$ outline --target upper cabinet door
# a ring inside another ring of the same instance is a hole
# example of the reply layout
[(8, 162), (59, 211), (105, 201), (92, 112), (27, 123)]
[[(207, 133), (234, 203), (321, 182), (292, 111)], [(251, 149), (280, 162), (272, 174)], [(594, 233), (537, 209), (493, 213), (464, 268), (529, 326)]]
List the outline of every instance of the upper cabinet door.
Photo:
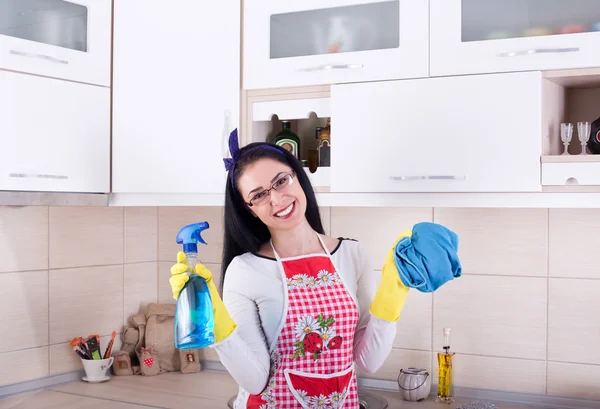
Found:
[(331, 192), (517, 192), (541, 190), (540, 182), (542, 77), (540, 72), (463, 76), (370, 83), (337, 85), (332, 87), (331, 154)]
[(50, 78), (0, 70), (0, 111), (2, 115), (0, 122), (0, 190), (31, 191), (108, 193), (110, 189), (110, 88), (101, 87)]
[(111, 17), (112, 0), (2, 0), (0, 4), (0, 68), (51, 77), (110, 87)]
[(176, 0), (166, 3), (162, 0), (116, 0), (114, 16), (113, 123), (113, 191), (120, 193), (220, 193), (224, 191), (226, 175), (223, 160), (228, 135), (239, 124), (240, 82), (240, 0), (222, 0), (211, 3), (210, 8), (203, 2), (195, 0)]
[(431, 16), (431, 76), (480, 73), (560, 69), (600, 66), (600, 1), (594, 0), (430, 0)]
[(428, 76), (428, 49), (429, 43), (428, 0), (292, 0), (288, 1), (270, 0), (245, 0), (244, 21), (244, 70), (243, 87), (247, 89), (270, 88), (422, 77)]

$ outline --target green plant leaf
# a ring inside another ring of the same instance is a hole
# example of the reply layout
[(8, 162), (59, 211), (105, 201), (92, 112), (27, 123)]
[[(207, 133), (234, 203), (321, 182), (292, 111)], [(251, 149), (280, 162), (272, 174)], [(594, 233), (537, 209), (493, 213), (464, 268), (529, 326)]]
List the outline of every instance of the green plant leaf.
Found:
[(315, 362), (317, 361), (319, 357), (319, 353), (318, 352), (314, 352), (313, 354), (313, 358)]

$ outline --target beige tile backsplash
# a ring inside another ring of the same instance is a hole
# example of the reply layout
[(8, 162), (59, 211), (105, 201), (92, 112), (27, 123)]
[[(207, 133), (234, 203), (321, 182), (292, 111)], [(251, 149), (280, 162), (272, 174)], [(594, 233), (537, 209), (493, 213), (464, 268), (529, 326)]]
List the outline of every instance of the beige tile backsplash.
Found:
[(437, 291), (434, 297), (434, 346), (443, 346), (443, 327), (452, 328), (451, 337), (452, 346), (457, 353), (546, 360), (546, 334), (547, 280), (543, 278), (526, 277), (477, 276), (465, 275), (461, 279), (451, 281)]
[(50, 345), (70, 341), (76, 333), (80, 336), (87, 336), (91, 334), (108, 335), (114, 330), (119, 330), (123, 319), (124, 279), (123, 281), (124, 265), (107, 266), (83, 267), (70, 269), (50, 270), (49, 279), (49, 309), (50, 331)]
[[(360, 376), (396, 380), (400, 369), (415, 366), (428, 369), (436, 382), (436, 353), (441, 346), (441, 328), (452, 327), (451, 341), (455, 353), (455, 386), (594, 399), (600, 399), (595, 386), (600, 375), (600, 357), (596, 343), (600, 332), (600, 275), (591, 246), (600, 232), (600, 211), (583, 209), (341, 208), (321, 208), (324, 228), (330, 235), (356, 238), (364, 244), (374, 269), (379, 271), (386, 253), (401, 231), (421, 221), (439, 222), (459, 233), (464, 276), (430, 295), (411, 290), (398, 326), (392, 354), (375, 374), (360, 372)], [(111, 208), (41, 207), (0, 207), (0, 330), (5, 336), (0, 339), (0, 367), (11, 368), (0, 375), (0, 386), (80, 369), (80, 363), (67, 344), (74, 337), (99, 333), (104, 346), (113, 330), (121, 334), (124, 322), (151, 302), (174, 303), (168, 280), (178, 247), (174, 239), (181, 225), (207, 220), (211, 228), (202, 234), (209, 246), (200, 246), (200, 255), (219, 283), (222, 243), (222, 207)], [(202, 351), (203, 359), (219, 360), (213, 349)]]
[(550, 277), (573, 278), (585, 278), (600, 279), (600, 270), (595, 245), (600, 235), (600, 209), (551, 209), (549, 215), (549, 225), (552, 233), (549, 238), (549, 273)]
[(435, 208), (435, 222), (442, 224), (456, 232), (460, 238), (460, 255), (465, 274), (492, 275), (547, 276), (548, 264), (548, 209), (475, 209)]
[(0, 206), (0, 273), (33, 270), (41, 270), (48, 269), (48, 222), (48, 207), (4, 207)]
[(124, 308), (123, 323), (126, 325), (130, 317), (144, 311), (149, 303), (158, 303), (158, 292), (157, 288), (158, 272), (158, 262), (147, 262), (145, 263), (124, 264), (124, 285), (123, 300)]
[(134, 207), (124, 209), (124, 263), (149, 262), (156, 261), (158, 252), (158, 216), (157, 218), (158, 210), (156, 207)]
[(50, 269), (91, 266), (102, 265), (122, 264), (124, 251), (123, 243), (124, 239), (123, 234), (124, 227), (123, 218), (123, 208), (87, 207), (50, 207), (50, 233), (49, 243), (50, 255)]
[(405, 306), (402, 311), (401, 318), (397, 323), (397, 329), (396, 338), (393, 346), (396, 348), (430, 351), (432, 343), (432, 322), (433, 310), (432, 302), (433, 298), (431, 294), (422, 293), (417, 291), (410, 291)]
[(0, 334), (4, 334), (0, 338), (0, 353), (43, 346), (48, 345), (48, 270), (41, 271), (0, 274), (0, 310), (2, 318), (0, 320)]
[(574, 363), (593, 364), (600, 365), (600, 350), (599, 346), (600, 332), (600, 280), (556, 279), (550, 278), (549, 305), (548, 352), (549, 360)]

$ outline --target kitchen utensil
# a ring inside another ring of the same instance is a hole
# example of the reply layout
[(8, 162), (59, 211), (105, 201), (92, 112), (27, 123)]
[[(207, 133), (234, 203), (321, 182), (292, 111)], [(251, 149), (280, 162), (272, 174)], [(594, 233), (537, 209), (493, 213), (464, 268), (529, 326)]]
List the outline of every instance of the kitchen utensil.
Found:
[(112, 347), (116, 336), (116, 331), (113, 331), (112, 334), (111, 338), (107, 347), (104, 354), (103, 358), (106, 359), (110, 357), (112, 351)]
[(398, 385), (403, 395), (404, 400), (409, 401), (421, 401), (425, 399), (429, 396), (431, 389), (431, 380), (428, 372), (424, 369), (411, 368), (405, 369), (401, 369), (398, 378)]

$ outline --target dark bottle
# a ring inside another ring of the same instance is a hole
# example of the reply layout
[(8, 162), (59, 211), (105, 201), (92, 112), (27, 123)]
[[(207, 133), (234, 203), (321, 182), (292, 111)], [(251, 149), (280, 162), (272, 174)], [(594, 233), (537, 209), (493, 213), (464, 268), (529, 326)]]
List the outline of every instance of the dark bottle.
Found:
[(296, 134), (291, 131), (291, 125), (289, 121), (282, 121), (282, 129), (276, 136), (274, 142), (277, 145), (282, 147), (290, 152), (298, 159), (300, 159), (300, 139)]
[(591, 130), (590, 137), (587, 144), (588, 148), (592, 154), (600, 154), (600, 118), (591, 123)]

